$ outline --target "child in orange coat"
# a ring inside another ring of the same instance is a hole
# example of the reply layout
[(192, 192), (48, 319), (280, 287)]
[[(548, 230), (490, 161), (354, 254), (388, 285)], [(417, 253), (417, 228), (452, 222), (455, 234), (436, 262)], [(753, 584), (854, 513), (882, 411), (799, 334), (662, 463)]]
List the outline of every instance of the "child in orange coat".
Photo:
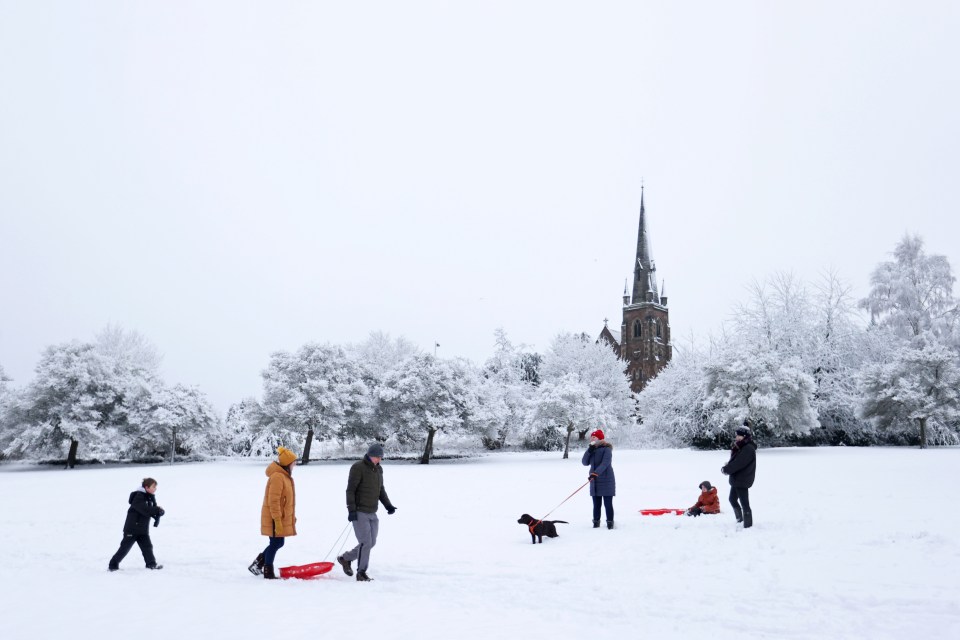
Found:
[(686, 511), (686, 515), (695, 517), (704, 514), (720, 514), (719, 501), (717, 490), (709, 481), (704, 481), (698, 486), (701, 490), (701, 494), (697, 502)]

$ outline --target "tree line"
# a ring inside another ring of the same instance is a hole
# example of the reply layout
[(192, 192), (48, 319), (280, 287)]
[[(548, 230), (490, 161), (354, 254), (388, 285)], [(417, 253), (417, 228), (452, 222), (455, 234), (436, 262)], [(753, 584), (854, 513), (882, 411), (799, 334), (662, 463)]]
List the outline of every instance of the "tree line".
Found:
[(16, 389), (0, 368), (0, 459), (65, 460), (71, 467), (78, 459), (152, 461), (218, 456), (269, 456), (281, 445), (301, 452), (303, 460), (349, 454), (374, 440), (428, 464), (439, 441), (448, 451), (561, 450), (568, 456), (571, 439), (599, 427), (624, 446), (728, 447), (731, 428), (749, 419), (760, 442), (769, 445), (904, 445), (957, 444), (960, 440), (960, 314), (952, 289), (954, 278), (946, 257), (926, 254), (921, 238), (906, 235), (896, 247), (892, 259), (875, 267), (868, 296), (858, 302), (836, 273), (811, 286), (786, 273), (752, 284), (749, 297), (717, 333), (700, 342), (674, 345), (674, 360), (635, 397), (631, 392), (623, 364), (606, 344), (584, 334), (558, 334), (543, 355), (512, 344), (503, 330), (495, 331), (493, 355), (481, 365), (461, 358), (443, 359), (425, 353), (405, 339), (374, 332), (361, 344), (308, 343), (295, 350), (272, 353), (262, 373), (263, 393), (231, 405), (222, 420), (199, 388), (164, 382), (159, 374), (160, 356), (147, 339), (137, 333), (110, 326), (89, 342), (74, 341), (50, 346), (42, 353), (32, 380)]
[(829, 273), (811, 286), (788, 274), (777, 274), (753, 285), (748, 302), (737, 307), (721, 332), (702, 343), (675, 348), (675, 358), (639, 396), (639, 412), (644, 424), (640, 442), (649, 446), (727, 446), (731, 427), (746, 419), (754, 423), (757, 440), (772, 445), (943, 445), (960, 443), (960, 311), (951, 291), (955, 280), (946, 257), (926, 254), (921, 238), (907, 235), (897, 244), (891, 260), (880, 263), (872, 273), (870, 293), (858, 302), (836, 274)]
[(614, 430), (631, 428), (635, 405), (623, 366), (609, 348), (583, 335), (559, 334), (543, 356), (514, 346), (501, 329), (495, 333), (494, 355), (480, 367), (463, 358), (443, 359), (424, 353), (407, 340), (376, 332), (359, 345), (309, 343), (292, 352), (273, 352), (262, 374), (263, 399), (247, 398), (231, 406), (222, 421), (199, 389), (181, 385), (167, 386), (158, 374), (159, 360), (155, 349), (139, 334), (109, 327), (91, 343), (75, 341), (46, 348), (31, 380), (23, 389), (0, 388), (0, 451), (5, 458), (63, 460), (72, 467), (81, 451), (83, 459), (153, 461), (221, 455), (270, 457), (280, 445), (299, 451), (306, 463), (321, 446), (320, 458), (381, 441), (393, 452), (416, 452), (422, 463), (430, 463), (438, 436), (463, 452), (511, 448), (569, 451), (571, 436), (599, 426)]

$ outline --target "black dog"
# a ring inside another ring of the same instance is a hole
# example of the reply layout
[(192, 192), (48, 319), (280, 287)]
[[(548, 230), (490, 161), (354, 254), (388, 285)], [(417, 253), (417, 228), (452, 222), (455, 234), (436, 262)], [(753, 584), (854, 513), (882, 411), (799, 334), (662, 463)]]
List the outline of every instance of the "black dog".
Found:
[(551, 538), (559, 537), (555, 524), (558, 523), (568, 523), (564, 521), (539, 520), (535, 519), (528, 514), (524, 514), (518, 519), (518, 523), (526, 525), (531, 535), (532, 543), (535, 544), (539, 541), (541, 543), (544, 536)]

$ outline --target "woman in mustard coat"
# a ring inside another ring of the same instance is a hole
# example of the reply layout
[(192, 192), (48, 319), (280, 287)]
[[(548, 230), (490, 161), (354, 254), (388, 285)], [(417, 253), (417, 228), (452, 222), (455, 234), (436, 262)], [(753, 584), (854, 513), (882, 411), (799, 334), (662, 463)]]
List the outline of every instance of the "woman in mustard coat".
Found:
[(261, 513), (261, 534), (269, 537), (269, 544), (248, 568), (255, 575), (263, 575), (265, 579), (276, 579), (274, 563), (276, 553), (284, 544), (285, 537), (296, 535), (295, 496), (295, 486), (292, 477), (292, 471), (296, 464), (297, 455), (285, 447), (278, 447), (278, 460), (267, 467), (266, 474), (268, 478)]

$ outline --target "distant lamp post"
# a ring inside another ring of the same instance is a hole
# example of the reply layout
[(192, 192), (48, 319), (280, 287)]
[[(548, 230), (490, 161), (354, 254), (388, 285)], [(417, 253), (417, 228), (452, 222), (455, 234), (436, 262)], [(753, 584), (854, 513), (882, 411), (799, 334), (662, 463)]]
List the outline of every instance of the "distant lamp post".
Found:
[(437, 350), (440, 346), (440, 344), (439, 343), (435, 343), (434, 348), (434, 356), (435, 358), (437, 354)]

